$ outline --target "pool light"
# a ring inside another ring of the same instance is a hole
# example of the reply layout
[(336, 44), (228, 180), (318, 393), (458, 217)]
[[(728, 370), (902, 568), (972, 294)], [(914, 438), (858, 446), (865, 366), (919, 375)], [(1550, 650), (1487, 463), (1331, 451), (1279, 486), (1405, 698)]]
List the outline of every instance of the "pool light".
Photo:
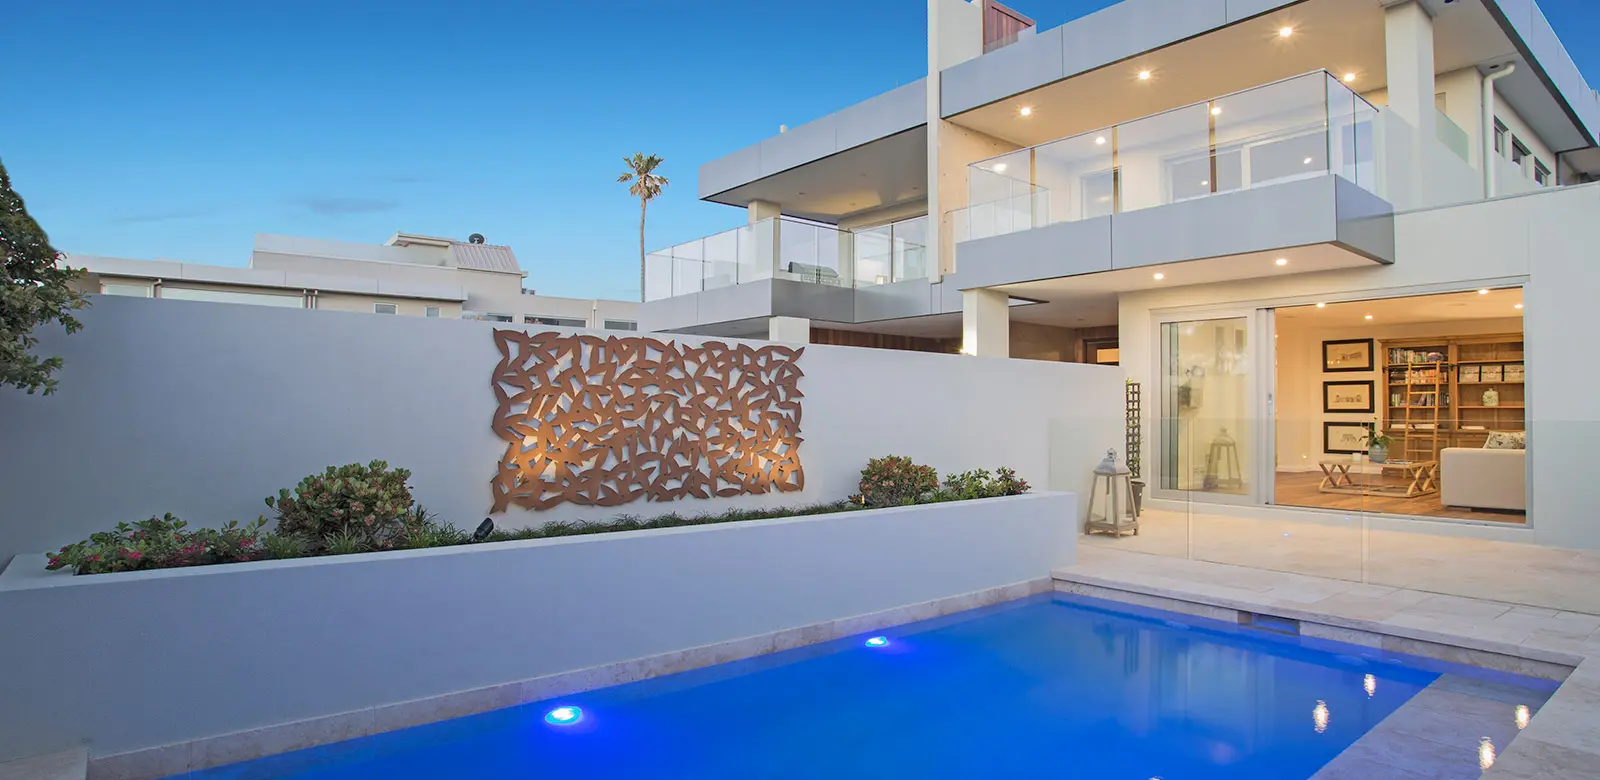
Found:
[(1372, 698), (1376, 692), (1377, 682), (1375, 676), (1371, 674), (1364, 675), (1363, 688), (1368, 698)]
[(881, 648), (889, 645), (889, 640), (883, 636), (874, 636), (865, 641), (865, 646), (872, 648)]
[(1514, 721), (1519, 731), (1527, 727), (1530, 720), (1530, 711), (1528, 705), (1517, 705), (1514, 710)]
[(1327, 730), (1330, 719), (1330, 714), (1329, 709), (1324, 701), (1318, 700), (1313, 711), (1313, 721), (1315, 732), (1319, 734), (1323, 733)]
[(575, 724), (581, 720), (584, 715), (580, 707), (567, 705), (554, 708), (545, 715), (545, 721), (551, 725), (564, 726)]

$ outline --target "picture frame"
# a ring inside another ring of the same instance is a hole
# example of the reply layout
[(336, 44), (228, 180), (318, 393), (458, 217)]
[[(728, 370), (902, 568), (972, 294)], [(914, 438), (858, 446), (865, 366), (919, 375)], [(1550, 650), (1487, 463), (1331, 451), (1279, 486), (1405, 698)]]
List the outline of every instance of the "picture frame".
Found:
[(1351, 340), (1331, 340), (1322, 342), (1323, 358), (1323, 371), (1327, 373), (1374, 371), (1374, 339), (1353, 339)]
[(1373, 413), (1375, 409), (1375, 383), (1371, 380), (1363, 381), (1324, 381), (1323, 386), (1323, 413)]
[(1324, 421), (1324, 452), (1331, 454), (1366, 454), (1370, 448), (1363, 442), (1373, 428), (1373, 424), (1369, 422)]

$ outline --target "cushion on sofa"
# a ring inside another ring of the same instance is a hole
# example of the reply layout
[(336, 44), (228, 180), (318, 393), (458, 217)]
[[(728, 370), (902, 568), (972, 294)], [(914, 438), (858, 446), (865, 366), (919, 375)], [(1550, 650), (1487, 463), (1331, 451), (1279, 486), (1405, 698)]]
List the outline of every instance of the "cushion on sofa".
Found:
[(1521, 431), (1503, 432), (1489, 432), (1483, 449), (1501, 449), (1526, 450), (1526, 432)]

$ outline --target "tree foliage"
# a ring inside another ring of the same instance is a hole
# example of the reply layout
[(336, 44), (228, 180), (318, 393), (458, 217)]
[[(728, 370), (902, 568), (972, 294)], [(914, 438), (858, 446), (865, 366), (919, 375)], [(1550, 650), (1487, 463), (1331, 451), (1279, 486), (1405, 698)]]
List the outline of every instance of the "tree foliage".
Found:
[(13, 189), (4, 165), (0, 162), (0, 386), (10, 385), (33, 393), (40, 390), (49, 395), (58, 384), (51, 374), (63, 365), (60, 357), (40, 357), (31, 352), (37, 340), (32, 331), (39, 325), (58, 323), (70, 334), (82, 326), (70, 313), (88, 304), (85, 298), (68, 285), (83, 272), (58, 265), (61, 255), (50, 245), (47, 235), (28, 214), (22, 199)]

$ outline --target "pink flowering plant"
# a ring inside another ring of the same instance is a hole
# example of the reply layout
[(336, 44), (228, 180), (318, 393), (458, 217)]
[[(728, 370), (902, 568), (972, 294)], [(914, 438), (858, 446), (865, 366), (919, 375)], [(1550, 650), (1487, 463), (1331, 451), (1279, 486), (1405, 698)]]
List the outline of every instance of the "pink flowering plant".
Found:
[(78, 575), (204, 565), (255, 560), (267, 556), (261, 544), (265, 519), (242, 525), (232, 521), (220, 528), (189, 530), (186, 523), (168, 512), (164, 517), (129, 523), (119, 523), (112, 531), (93, 534), (88, 540), (67, 545), (57, 553), (48, 556), (47, 570), (70, 568)]
[(939, 488), (938, 473), (930, 466), (916, 464), (908, 457), (891, 455), (871, 459), (861, 473), (858, 496), (854, 498), (855, 503), (873, 507), (900, 506), (915, 504)]
[(365, 465), (355, 464), (327, 468), (322, 474), (313, 474), (302, 480), (292, 493), (287, 489), (281, 490), (278, 496), (265, 499), (267, 505), (278, 512), (277, 535), (299, 537), (313, 553), (337, 548), (340, 552), (394, 549), (403, 543), (414, 504), (408, 482), (411, 472), (402, 468), (390, 469), (386, 462), (375, 460)]

